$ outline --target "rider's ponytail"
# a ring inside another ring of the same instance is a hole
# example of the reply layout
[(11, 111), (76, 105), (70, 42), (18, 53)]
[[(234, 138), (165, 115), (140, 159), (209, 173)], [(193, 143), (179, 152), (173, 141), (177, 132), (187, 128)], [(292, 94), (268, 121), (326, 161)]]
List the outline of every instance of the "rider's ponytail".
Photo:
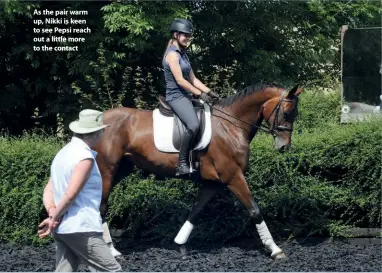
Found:
[(174, 40), (174, 39), (171, 38), (168, 43), (166, 49), (165, 49), (163, 57), (164, 57), (168, 48), (173, 44)]

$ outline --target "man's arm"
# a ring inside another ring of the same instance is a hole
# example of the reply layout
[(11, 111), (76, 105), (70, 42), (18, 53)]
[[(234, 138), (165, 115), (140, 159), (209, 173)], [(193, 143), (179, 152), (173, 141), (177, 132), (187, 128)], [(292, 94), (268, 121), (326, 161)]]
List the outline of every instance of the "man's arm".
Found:
[(52, 184), (52, 178), (50, 178), (47, 184), (44, 189), (43, 196), (43, 203), (46, 210), (49, 216), (51, 216), (50, 212), (51, 210), (56, 208), (54, 201), (53, 189)]
[(52, 217), (52, 221), (56, 221), (62, 217), (71, 205), (81, 190), (84, 186), (91, 172), (92, 168), (94, 164), (94, 159), (86, 159), (81, 161), (80, 161), (74, 169), (66, 191), (63, 197), (57, 205), (53, 213)]

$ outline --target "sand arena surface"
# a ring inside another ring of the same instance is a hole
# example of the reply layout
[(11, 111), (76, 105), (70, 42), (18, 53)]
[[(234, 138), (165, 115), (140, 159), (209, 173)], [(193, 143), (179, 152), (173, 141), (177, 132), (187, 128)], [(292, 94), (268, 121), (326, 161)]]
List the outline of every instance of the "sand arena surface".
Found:
[[(190, 272), (195, 271), (203, 272), (214, 271), (242, 271), (303, 272), (316, 271), (359, 272), (363, 271), (372, 272), (382, 272), (382, 251), (381, 239), (327, 240), (304, 241), (298, 240), (277, 242), (287, 255), (287, 259), (277, 260), (271, 259), (269, 254), (256, 241), (249, 239), (241, 239), (222, 245), (188, 245), (189, 257), (183, 261), (179, 256), (179, 252), (174, 244), (163, 245), (158, 242), (144, 243), (133, 242), (127, 245), (123, 241), (115, 245), (123, 254), (123, 258), (119, 259), (123, 271), (136, 272), (143, 271), (147, 272), (156, 271), (186, 271)], [(3, 243), (0, 247), (0, 271), (20, 272), (25, 271), (43, 272), (55, 270), (55, 257), (54, 244), (42, 247), (20, 246), (11, 246)], [(79, 271), (90, 271), (85, 265), (81, 264)]]

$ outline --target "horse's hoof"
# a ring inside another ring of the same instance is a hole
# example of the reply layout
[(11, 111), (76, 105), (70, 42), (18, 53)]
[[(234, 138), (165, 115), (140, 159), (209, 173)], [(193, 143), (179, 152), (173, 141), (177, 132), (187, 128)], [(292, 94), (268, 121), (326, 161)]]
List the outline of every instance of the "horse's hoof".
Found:
[(182, 255), (181, 258), (181, 260), (187, 260), (188, 258), (188, 256), (186, 255)]
[(183, 245), (182, 245), (178, 248), (180, 249), (181, 259), (184, 260), (188, 258), (188, 253), (186, 247)]
[(280, 252), (272, 253), (271, 257), (275, 259), (276, 260), (286, 258), (286, 256), (284, 252), (282, 251)]

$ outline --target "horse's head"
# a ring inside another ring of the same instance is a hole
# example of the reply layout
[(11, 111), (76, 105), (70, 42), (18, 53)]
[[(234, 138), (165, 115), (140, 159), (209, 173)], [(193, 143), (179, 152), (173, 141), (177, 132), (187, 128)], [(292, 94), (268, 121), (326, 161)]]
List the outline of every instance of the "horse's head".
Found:
[(298, 88), (298, 85), (297, 85), (288, 91), (284, 91), (281, 96), (276, 97), (269, 100), (263, 105), (262, 114), (270, 129), (270, 133), (274, 136), (275, 140), (275, 148), (280, 151), (283, 152), (287, 150), (291, 147), (291, 137), (293, 129), (293, 124), (297, 116), (298, 112), (298, 95), (302, 92), (302, 88)]

